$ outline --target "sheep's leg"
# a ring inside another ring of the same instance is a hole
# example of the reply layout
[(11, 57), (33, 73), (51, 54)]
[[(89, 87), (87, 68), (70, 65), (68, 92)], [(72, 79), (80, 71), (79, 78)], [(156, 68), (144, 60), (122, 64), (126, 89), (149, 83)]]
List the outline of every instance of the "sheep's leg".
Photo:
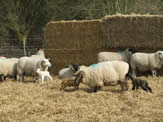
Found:
[(51, 79), (49, 80), (53, 80), (51, 76), (49, 74), (48, 77)]
[(128, 90), (128, 82), (126, 78), (124, 82), (125, 84), (126, 90)]
[(146, 87), (152, 94), (152, 90), (149, 86), (147, 82)]
[(132, 88), (132, 90), (135, 90), (135, 83), (131, 84), (133, 85)]
[(120, 81), (121, 90), (124, 91), (125, 90), (124, 85), (125, 85), (124, 82)]
[(95, 86), (94, 91), (95, 92), (96, 92), (100, 89), (102, 88), (99, 86)]
[(44, 83), (44, 76), (41, 77), (42, 83)]
[(152, 76), (155, 77), (157, 76), (157, 71), (155, 70), (150, 71), (152, 72)]
[(136, 90), (139, 89), (139, 84), (135, 84), (136, 86)]
[(20, 77), (20, 81), (23, 82), (24, 82), (24, 76), (22, 74)]
[(4, 81), (5, 80), (5, 76), (1, 75), (1, 80)]
[(141, 88), (147, 92), (147, 88), (143, 85), (145, 84), (141, 85)]
[(133, 77), (137, 78), (136, 77), (136, 70), (133, 70), (132, 73)]
[(14, 76), (14, 79), (17, 80), (17, 76)]

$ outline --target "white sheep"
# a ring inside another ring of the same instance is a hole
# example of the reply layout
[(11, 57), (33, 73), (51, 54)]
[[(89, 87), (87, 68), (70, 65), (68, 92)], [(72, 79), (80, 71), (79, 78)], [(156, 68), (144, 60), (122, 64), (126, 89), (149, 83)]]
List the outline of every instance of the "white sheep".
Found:
[(41, 80), (43, 84), (45, 79), (46, 81), (49, 77), (50, 80), (53, 80), (53, 78), (51, 77), (49, 72), (47, 71), (41, 71), (39, 68), (35, 71), (38, 73), (39, 77), (39, 82)]
[(116, 52), (101, 52), (97, 54), (97, 61), (99, 62), (110, 61), (119, 60), (124, 61), (128, 63), (129, 63), (131, 55), (137, 51), (133, 48), (128, 48), (124, 51)]
[(45, 59), (45, 55), (44, 50), (39, 48), (36, 54), (31, 56), (31, 57), (36, 58), (40, 58)]
[(2, 76), (4, 77), (0, 79), (5, 80), (6, 77), (14, 77), (16, 81), (17, 72), (16, 67), (17, 66), (18, 58), (8, 58), (4, 60), (0, 60), (0, 76)]
[(146, 71), (150, 71), (152, 72), (152, 76), (155, 77), (156, 77), (157, 73), (156, 69), (160, 69), (162, 67), (163, 61), (163, 51), (158, 51), (155, 53), (136, 53), (131, 56), (131, 58), (130, 63), (132, 72), (134, 77), (136, 77), (136, 72), (137, 70), (141, 72)]
[(51, 66), (51, 64), (48, 59), (35, 58), (31, 57), (22, 57), (20, 58), (19, 58), (17, 66), (17, 74), (20, 78), (20, 81), (24, 81), (24, 76), (32, 76), (34, 77), (38, 75), (36, 71), (38, 68), (42, 70), (43, 71), (47, 71), (49, 66), (50, 68)]
[(81, 69), (76, 75), (75, 83), (78, 84), (80, 82), (87, 85), (92, 88), (94, 88), (95, 91), (97, 91), (97, 90), (105, 85), (109, 85), (110, 83), (119, 84), (121, 85), (121, 89), (124, 90), (124, 85), (126, 88), (125, 87), (126, 91), (128, 89), (128, 85), (126, 77), (126, 73), (127, 74), (129, 70), (129, 64), (123, 61), (106, 61), (108, 62), (103, 62), (96, 64), (95, 64), (92, 66), (86, 67)]
[(68, 68), (64, 68), (60, 70), (58, 74), (59, 74), (59, 78), (62, 79), (67, 78), (71, 78), (74, 74), (76, 72), (80, 69), (79, 65), (75, 64), (72, 64), (71, 66), (70, 64)]
[(0, 60), (4, 60), (7, 59), (6, 57), (2, 56), (0, 56)]

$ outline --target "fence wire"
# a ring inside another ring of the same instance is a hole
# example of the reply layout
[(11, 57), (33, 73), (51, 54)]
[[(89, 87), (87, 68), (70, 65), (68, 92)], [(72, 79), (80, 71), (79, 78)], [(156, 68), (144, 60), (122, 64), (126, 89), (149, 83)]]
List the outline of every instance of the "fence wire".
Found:
[[(4, 56), (9, 58), (14, 57), (19, 57), (24, 56), (23, 41), (21, 41), (15, 38), (10, 38), (12, 39), (6, 39), (0, 40), (0, 56)], [(41, 37), (31, 37), (30, 39), (29, 37), (26, 43), (26, 50), (27, 56), (29, 56), (35, 53), (38, 48), (45, 48), (45, 42), (43, 38)]]

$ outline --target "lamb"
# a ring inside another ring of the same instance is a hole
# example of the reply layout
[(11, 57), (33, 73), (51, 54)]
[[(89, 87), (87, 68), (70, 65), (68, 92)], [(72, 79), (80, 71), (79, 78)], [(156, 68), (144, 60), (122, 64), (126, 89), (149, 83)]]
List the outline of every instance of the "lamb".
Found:
[(76, 76), (75, 83), (79, 84), (80, 82), (87, 85), (92, 88), (94, 88), (94, 90), (95, 92), (101, 88), (105, 85), (110, 85), (110, 83), (119, 84), (120, 84), (121, 88), (121, 90), (128, 90), (128, 85), (126, 77), (126, 73), (127, 74), (129, 70), (129, 64), (123, 61), (108, 61), (106, 62), (97, 63), (96, 65), (87, 67), (84, 68), (75, 74)]
[(59, 71), (59, 79), (69, 78), (73, 76), (75, 72), (77, 72), (80, 68), (78, 64), (72, 64), (71, 66), (70, 64), (68, 68), (64, 68)]
[(53, 80), (52, 77), (51, 77), (49, 72), (47, 71), (42, 71), (38, 68), (36, 71), (38, 74), (40, 78), (39, 80), (43, 81), (41, 82), (44, 83), (44, 79), (46, 78), (46, 79), (50, 78), (48, 79)]
[(111, 61), (118, 60), (124, 61), (128, 63), (129, 63), (131, 55), (136, 52), (136, 49), (132, 48), (128, 48), (124, 51), (118, 52), (101, 52), (97, 54), (97, 62)]
[(163, 51), (158, 51), (154, 53), (136, 53), (131, 56), (131, 58), (130, 63), (133, 76), (136, 77), (136, 72), (137, 70), (141, 72), (146, 71), (150, 71), (152, 72), (152, 76), (155, 77), (157, 76), (157, 72), (156, 70), (161, 68), (163, 63)]
[(23, 83), (24, 79), (24, 76), (30, 76), (34, 77), (38, 75), (36, 71), (38, 68), (42, 71), (47, 71), (49, 66), (50, 68), (51, 66), (51, 64), (48, 59), (44, 59), (31, 57), (23, 57), (19, 58), (17, 66), (17, 74), (20, 78), (20, 82), (21, 80)]
[(76, 83), (74, 78), (64, 78), (66, 79), (62, 79), (64, 80), (62, 81), (60, 90), (64, 90), (65, 88), (69, 86), (74, 86), (77, 90), (79, 87), (79, 83), (80, 82)]
[(149, 86), (147, 81), (146, 80), (142, 80), (134, 77), (134, 75), (133, 77), (131, 73), (128, 73), (127, 75), (128, 79), (129, 77), (132, 81), (133, 86), (132, 90), (135, 90), (135, 86), (137, 91), (138, 88), (139, 90), (139, 86), (144, 90), (147, 92), (150, 91), (152, 94), (152, 90)]
[(0, 60), (0, 73), (1, 79), (2, 81), (6, 79), (6, 77), (16, 78), (15, 79), (16, 81), (17, 72), (16, 68), (18, 60), (18, 58), (8, 58), (4, 60)]

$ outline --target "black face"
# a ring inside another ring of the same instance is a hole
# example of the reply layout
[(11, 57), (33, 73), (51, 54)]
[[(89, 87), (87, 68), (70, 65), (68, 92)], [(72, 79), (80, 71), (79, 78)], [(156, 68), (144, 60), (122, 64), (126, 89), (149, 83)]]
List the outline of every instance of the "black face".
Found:
[(78, 64), (73, 64), (72, 67), (75, 72), (79, 70), (80, 68)]
[(131, 53), (135, 53), (136, 51), (136, 49), (134, 48), (129, 48), (129, 50)]

